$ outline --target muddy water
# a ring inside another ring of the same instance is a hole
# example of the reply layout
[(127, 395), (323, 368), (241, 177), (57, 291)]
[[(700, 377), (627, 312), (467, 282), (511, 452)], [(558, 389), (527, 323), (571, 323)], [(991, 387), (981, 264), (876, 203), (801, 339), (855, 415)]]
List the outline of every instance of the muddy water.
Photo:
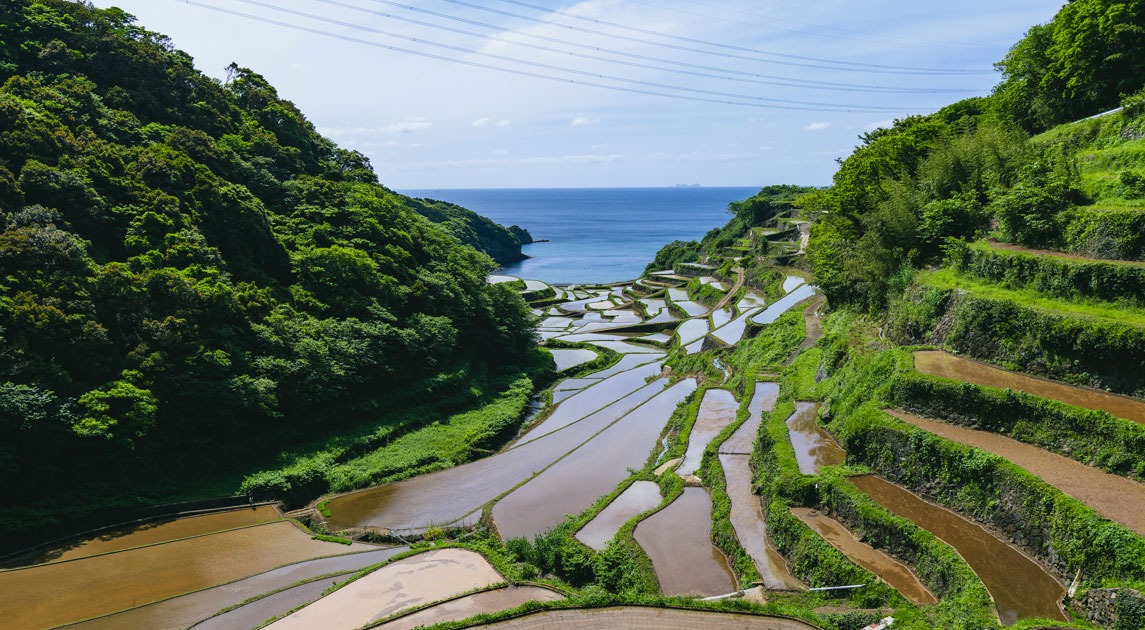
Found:
[(724, 555), (711, 544), (711, 504), (707, 489), (699, 487), (686, 487), (672, 504), (641, 522), (635, 529), (634, 537), (651, 559), (663, 595), (691, 595), (712, 596), (736, 591), (736, 581)]
[(601, 552), (625, 523), (632, 518), (659, 505), (662, 500), (658, 484), (648, 481), (635, 481), (589, 522), (576, 533), (576, 538), (586, 545)]
[(601, 496), (608, 493), (629, 476), (629, 469), (640, 468), (648, 458), (676, 406), (697, 388), (694, 379), (684, 379), (634, 410), (587, 443), (496, 503), (491, 513), (503, 540), (523, 536), (530, 539), (558, 524), (566, 514), (576, 514), (586, 509)]
[(327, 507), (334, 516), (327, 521), (333, 530), (362, 526), (404, 529), (446, 524), (473, 512), (489, 501), (545, 468), (614, 422), (630, 410), (660, 392), (668, 383), (661, 379), (639, 389), (622, 399), (555, 433), (492, 456), (463, 465), (402, 481), (350, 493), (331, 499)]
[(556, 371), (561, 372), (591, 361), (597, 357), (597, 353), (587, 349), (550, 349), (556, 365)]
[(565, 400), (543, 421), (523, 436), (514, 444), (514, 448), (534, 441), (570, 425), (607, 405), (612, 404), (642, 387), (648, 378), (658, 375), (662, 369), (659, 363), (650, 363), (627, 371), (617, 373), (610, 377), (588, 386), (580, 393)]
[(796, 410), (786, 421), (789, 431), (789, 437), (795, 452), (800, 472), (810, 475), (818, 474), (820, 467), (827, 465), (842, 465), (845, 460), (845, 453), (837, 444), (831, 436), (818, 425), (817, 419), (819, 403), (796, 402)]
[(1064, 616), (1058, 605), (1065, 592), (1064, 587), (1034, 561), (995, 537), (980, 526), (955, 513), (925, 501), (913, 494), (877, 476), (853, 477), (852, 482), (891, 512), (913, 521), (920, 527), (929, 531), (955, 549), (978, 575), (993, 598), (1002, 623), (1009, 625), (1021, 618), (1046, 617), (1065, 621)]
[(381, 568), (357, 580), (267, 627), (279, 630), (323, 628), (327, 630), (354, 629), (410, 608), (451, 597), (469, 591), (489, 586), (504, 580), (480, 554), (462, 549), (438, 549), (407, 558)]
[[(150, 630), (173, 630), (190, 626), (206, 619), (218, 611), (241, 603), (251, 598), (324, 575), (340, 573), (347, 577), (354, 571), (379, 563), (399, 553), (406, 551), (409, 547), (397, 547), (301, 562), (276, 569), (237, 581), (111, 615), (76, 625), (83, 630), (113, 630), (125, 628), (146, 628)], [(284, 595), (261, 599), (203, 623), (197, 628), (251, 628), (274, 616), (287, 612), (300, 605), (316, 600), (332, 579), (316, 581), (317, 591), (307, 599), (298, 599), (310, 590), (300, 588), (290, 596)]]
[(723, 429), (734, 422), (739, 405), (731, 391), (719, 389), (709, 389), (705, 393), (698, 410), (697, 417), (689, 435), (687, 448), (683, 461), (676, 472), (681, 476), (692, 475), (699, 469), (704, 451), (710, 441)]
[(257, 524), (283, 520), (274, 506), (260, 506), (254, 509), (244, 508), (189, 517), (168, 519), (108, 530), (93, 536), (63, 543), (53, 548), (14, 558), (0, 565), (5, 568), (31, 565), (68, 560), (190, 537)]
[(1089, 409), (1106, 411), (1116, 416), (1145, 424), (1145, 400), (1116, 395), (1096, 390), (1077, 387), (1012, 372), (940, 351), (915, 351), (915, 369), (922, 373), (997, 388), (1008, 388), (1038, 396)]
[(907, 599), (917, 605), (928, 605), (938, 602), (934, 596), (908, 567), (892, 557), (862, 542), (841, 523), (814, 510), (806, 508), (792, 508), (791, 512), (819, 534), (833, 546), (858, 564), (879, 577), (896, 589)]
[(503, 588), (479, 593), (436, 605), (409, 615), (392, 620), (376, 627), (385, 630), (409, 630), (450, 621), (457, 621), (482, 613), (489, 613), (516, 607), (530, 601), (556, 601), (566, 599), (563, 595), (549, 589), (531, 586)]
[(897, 411), (887, 411), (904, 421), (946, 438), (993, 453), (1010, 461), (1070, 496), (1087, 505), (1106, 518), (1120, 524), (1145, 537), (1145, 485), (1101, 470), (995, 433), (974, 430)]
[(759, 497), (752, 492), (752, 473), (749, 462), (750, 454), (720, 454), (719, 458), (726, 478), (726, 491), (730, 500), (730, 520), (737, 537), (759, 571), (765, 588), (781, 590), (801, 589), (802, 585), (789, 571), (786, 561), (767, 544), (767, 529)]
[(787, 311), (800, 302), (813, 296), (817, 291), (817, 287), (804, 284), (771, 305), (758, 315), (752, 318), (752, 321), (757, 324), (764, 325), (771, 324)]
[(319, 556), (348, 553), (356, 549), (339, 544), (316, 541), (289, 522), (276, 522), (80, 559), (0, 572), (0, 610), (4, 611), (5, 627), (47, 627), (103, 615), (246, 577), (281, 565)]
[(580, 630), (586, 628), (628, 628), (646, 630), (694, 630), (701, 628), (708, 630), (814, 630), (818, 627), (797, 620), (744, 613), (719, 612), (643, 607), (617, 607), (555, 610), (539, 612), (486, 626), (500, 630)]
[(732, 435), (720, 445), (719, 452), (730, 454), (751, 454), (762, 423), (763, 413), (769, 413), (774, 409), (779, 393), (779, 383), (765, 382), (757, 382), (755, 388), (755, 392), (748, 405), (748, 417)]

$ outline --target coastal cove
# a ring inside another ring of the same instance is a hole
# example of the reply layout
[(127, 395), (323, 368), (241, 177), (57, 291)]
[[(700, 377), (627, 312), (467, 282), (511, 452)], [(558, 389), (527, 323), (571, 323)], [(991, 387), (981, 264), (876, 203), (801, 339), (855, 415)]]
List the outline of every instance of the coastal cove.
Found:
[(464, 206), (502, 225), (517, 225), (528, 230), (540, 242), (524, 246), (521, 251), (532, 258), (503, 267), (498, 273), (543, 280), (553, 284), (618, 282), (638, 277), (660, 248), (673, 240), (698, 240), (709, 230), (723, 225), (728, 220), (727, 207), (730, 202), (744, 199), (758, 192), (758, 187), (664, 187), (655, 188), (453, 189), (423, 189), (398, 191), (411, 197), (436, 199)]

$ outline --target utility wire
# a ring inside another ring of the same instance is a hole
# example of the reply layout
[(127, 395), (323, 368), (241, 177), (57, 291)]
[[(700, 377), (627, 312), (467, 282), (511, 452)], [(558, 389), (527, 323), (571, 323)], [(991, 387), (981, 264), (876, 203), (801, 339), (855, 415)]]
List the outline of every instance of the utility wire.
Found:
[[(628, 58), (645, 60), (668, 65), (707, 71), (699, 72), (629, 62), (531, 44), (503, 37), (496, 37), (381, 11), (373, 10), (335, 0), (314, 0), (314, 1), (395, 20), (459, 34), (487, 39), (563, 55), (679, 74), (737, 82), (832, 91), (878, 92), (887, 93), (976, 93), (980, 90), (953, 88), (922, 88), (868, 85), (802, 79), (747, 72), (654, 57), (526, 32), (386, 0), (372, 0), (377, 3), (492, 30), (588, 50), (597, 51)], [(710, 72), (737, 75), (731, 76), (718, 76)]]
[(921, 68), (850, 62), (787, 54), (748, 48), (673, 35), (582, 16), (514, 0), (501, 0), (508, 3), (548, 13), (629, 31), (653, 35), (673, 40), (756, 54), (800, 61), (780, 61), (773, 59), (763, 59), (731, 53), (723, 53), (592, 30), (565, 24), (557, 24), (548, 20), (483, 6), (462, 0), (443, 0), (452, 4), (560, 28), (606, 36), (628, 41), (697, 53), (744, 60), (808, 68), (887, 74), (964, 75), (993, 74), (993, 70)]
[[(474, 50), (392, 32), (285, 8), (256, 0), (236, 0), (242, 3), (321, 22), (456, 52), (520, 64), (540, 69), (566, 73), (661, 90), (673, 90), (712, 97), (729, 98), (750, 103), (791, 105), (815, 108), (826, 111), (864, 111), (868, 112), (901, 111), (901, 108), (861, 105), (852, 105), (783, 99), (723, 92), (647, 81), (565, 67)], [(186, 2), (197, 6), (222, 10), (218, 7), (198, 2)], [(447, 57), (442, 57), (454, 61), (472, 63), (486, 67), (501, 68)], [(391, 48), (405, 53), (406, 49)], [(565, 80), (558, 77), (552, 77), (557, 80)]]

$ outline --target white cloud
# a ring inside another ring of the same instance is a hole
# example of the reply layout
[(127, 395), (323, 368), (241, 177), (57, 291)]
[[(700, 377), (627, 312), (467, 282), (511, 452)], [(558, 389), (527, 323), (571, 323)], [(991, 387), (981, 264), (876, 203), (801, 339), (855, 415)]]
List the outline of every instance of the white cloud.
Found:
[(760, 151), (771, 151), (775, 149), (774, 145), (769, 144), (767, 145), (761, 145), (759, 148)]
[(569, 123), (573, 126), (577, 126), (598, 125), (600, 122), (600, 118), (591, 118), (583, 116), (577, 116)]
[(496, 123), (497, 128), (498, 127), (503, 128), (508, 126), (512, 123), (511, 122), (510, 120), (501, 120)]
[(831, 123), (826, 121), (822, 121), (818, 122), (814, 122), (804, 127), (805, 130), (810, 131), (821, 131), (827, 129), (831, 127)]
[(873, 131), (880, 128), (891, 128), (894, 124), (894, 119), (885, 120), (871, 123), (864, 126), (863, 129), (866, 131)]
[(483, 127), (493, 121), (490, 117), (483, 117), (476, 120), (469, 124), (474, 127)]
[(425, 116), (407, 116), (404, 120), (390, 124), (378, 130), (386, 133), (408, 133), (420, 129), (432, 127), (433, 123), (429, 122)]
[(504, 156), (509, 153), (507, 150), (502, 148), (503, 149), (498, 149), (490, 151), (487, 155), (494, 157)]

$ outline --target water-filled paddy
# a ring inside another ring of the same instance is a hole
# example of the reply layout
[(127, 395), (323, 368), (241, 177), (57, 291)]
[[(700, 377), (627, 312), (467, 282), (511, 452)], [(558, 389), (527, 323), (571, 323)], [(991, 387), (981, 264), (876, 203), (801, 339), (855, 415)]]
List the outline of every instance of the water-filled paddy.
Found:
[(687, 345), (706, 335), (710, 328), (708, 320), (703, 319), (691, 319), (680, 324), (677, 329), (677, 334), (680, 340), (680, 345)]
[(800, 302), (814, 296), (818, 289), (812, 285), (803, 284), (793, 291), (766, 308), (765, 310), (751, 319), (756, 324), (764, 325), (771, 324), (787, 311)]
[(685, 379), (670, 387), (616, 422), (591, 440), (495, 504), (492, 511), (494, 520), (503, 539), (523, 536), (530, 539), (558, 524), (566, 514), (576, 514), (586, 509), (601, 496), (611, 491), (630, 474), (629, 469), (640, 468), (649, 456), (672, 413), (680, 402), (696, 389), (694, 379)]
[(323, 628), (327, 630), (354, 629), (410, 608), (451, 597), (472, 590), (490, 586), (502, 581), (501, 577), (479, 553), (461, 549), (438, 549), (404, 559), (381, 568), (355, 581), (300, 610), (267, 626), (276, 630)]
[(561, 594), (549, 589), (533, 586), (510, 586), (473, 594), (436, 605), (382, 624), (376, 627), (383, 630), (410, 630), (450, 621), (462, 620), (477, 614), (494, 612), (516, 607), (530, 601), (555, 601), (566, 599)]
[(1116, 395), (1096, 390), (1072, 386), (1009, 371), (940, 351), (915, 351), (914, 356), (916, 370), (925, 374), (996, 388), (1007, 388), (1089, 409), (1107, 411), (1113, 415), (1145, 424), (1145, 400)]
[(906, 422), (948, 439), (992, 453), (1008, 460), (1070, 496), (1087, 505), (1104, 517), (1120, 524), (1145, 537), (1145, 485), (1101, 470), (995, 433), (974, 430), (898, 411), (887, 412)]
[(628, 354), (621, 357), (619, 361), (611, 367), (588, 375), (588, 378), (602, 379), (613, 377), (620, 373), (660, 360), (660, 356), (648, 354)]
[(750, 308), (741, 315), (723, 326), (713, 331), (712, 335), (728, 345), (734, 345), (739, 343), (743, 336), (746, 330), (747, 323), (751, 318), (757, 314), (759, 309), (755, 308)]
[(735, 314), (734, 310), (731, 308), (723, 308), (721, 309), (713, 310), (710, 315), (713, 329), (722, 326), (730, 321), (734, 318)]
[(897, 590), (910, 601), (917, 605), (928, 605), (938, 602), (934, 596), (908, 567), (892, 557), (861, 541), (841, 523), (814, 510), (806, 508), (791, 508), (792, 513), (800, 519), (841, 552), (872, 573), (878, 576)]
[(664, 595), (690, 595), (712, 596), (736, 591), (736, 581), (723, 554), (711, 544), (711, 503), (707, 489), (699, 487), (686, 487), (681, 495), (668, 506), (639, 523), (635, 529), (634, 536), (651, 560)]
[(806, 282), (804, 278), (792, 275), (787, 275), (782, 284), (782, 289), (785, 294), (789, 293)]
[(562, 349), (559, 348), (550, 350), (554, 358), (557, 372), (561, 372), (591, 361), (596, 358), (597, 354), (591, 350), (585, 349)]
[(701, 628), (708, 630), (814, 630), (818, 627), (793, 619), (756, 615), (747, 613), (719, 612), (631, 606), (618, 606), (601, 608), (542, 611), (483, 627), (511, 630), (581, 630), (587, 628), (624, 628), (644, 630), (694, 630)]
[(243, 508), (188, 517), (167, 519), (132, 525), (104, 531), (92, 536), (60, 544), (50, 549), (16, 557), (4, 563), (4, 567), (26, 566), (43, 563), (68, 560), (212, 533), (252, 525), (282, 520), (281, 516), (273, 506), (260, 506), (255, 509)]
[(893, 513), (909, 519), (956, 549), (979, 577), (993, 598), (1003, 624), (1011, 624), (1022, 618), (1039, 617), (1066, 620), (1058, 604), (1065, 592), (1065, 588), (1039, 565), (1017, 550), (1009, 546), (978, 525), (951, 511), (925, 501), (905, 490), (878, 477), (866, 476), (851, 478), (853, 483)]
[(765, 382), (757, 382), (755, 388), (754, 394), (748, 405), (748, 417), (727, 440), (720, 444), (719, 452), (729, 454), (751, 454), (761, 426), (763, 414), (769, 413), (774, 409), (779, 393), (779, 383)]
[(752, 472), (750, 466), (750, 454), (720, 454), (719, 459), (725, 475), (727, 492), (730, 502), (730, 521), (741, 545), (751, 558), (762, 577), (764, 587), (770, 589), (799, 589), (803, 586), (789, 571), (786, 561), (767, 544), (767, 528), (759, 496), (752, 492)]
[(588, 523), (576, 533), (576, 538), (586, 545), (598, 551), (603, 551), (609, 542), (616, 534), (624, 523), (641, 513), (656, 507), (662, 501), (658, 484), (648, 481), (635, 481), (601, 511)]
[(48, 627), (111, 613), (246, 577), (282, 565), (320, 556), (342, 554), (369, 548), (316, 541), (291, 523), (285, 521), (249, 527), (74, 560), (0, 572), (0, 610), (5, 611), (4, 623), (10, 627)]
[(710, 307), (700, 303), (692, 301), (680, 301), (675, 303), (675, 305), (685, 312), (690, 317), (698, 317), (706, 314), (711, 310)]
[(737, 410), (739, 405), (731, 391), (719, 389), (709, 389), (705, 393), (698, 410), (697, 416), (688, 438), (688, 444), (683, 461), (676, 472), (682, 476), (693, 475), (699, 468), (704, 451), (710, 441), (721, 431), (735, 421)]
[(819, 403), (796, 402), (796, 410), (786, 421), (789, 431), (789, 437), (794, 449), (800, 473), (812, 475), (818, 474), (820, 467), (827, 465), (842, 465), (845, 460), (845, 453), (827, 432), (818, 426), (817, 419)]
[(364, 526), (397, 529), (423, 528), (427, 526), (448, 524), (474, 512), (486, 503), (542, 470), (663, 389), (664, 380), (649, 384), (552, 434), (480, 460), (402, 481), (353, 492), (330, 499), (327, 508), (334, 515), (327, 522), (333, 530)]

